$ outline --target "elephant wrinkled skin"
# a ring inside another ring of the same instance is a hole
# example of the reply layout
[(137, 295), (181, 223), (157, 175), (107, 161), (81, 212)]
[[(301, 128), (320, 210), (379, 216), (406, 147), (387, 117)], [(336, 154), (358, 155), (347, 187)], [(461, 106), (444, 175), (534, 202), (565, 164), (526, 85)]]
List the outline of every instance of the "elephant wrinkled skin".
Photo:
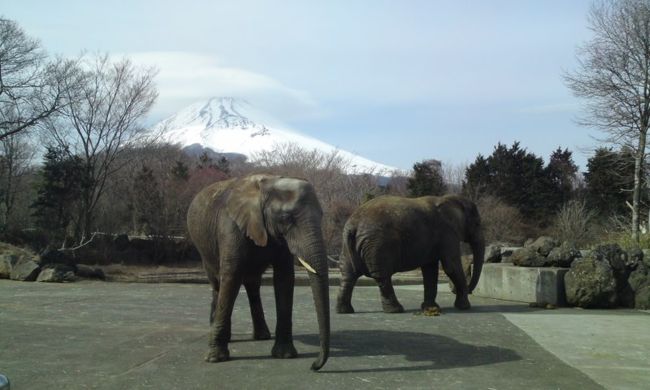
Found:
[[(421, 306), (422, 310), (440, 309), (435, 300), (437, 293), (438, 265), (439, 260), (456, 288), (455, 308), (470, 309), (468, 294), (476, 285), (482, 268), (485, 246), (478, 211), (475, 205), (470, 201), (458, 196), (408, 198), (392, 196), (381, 196), (361, 205), (347, 221), (343, 230), (343, 242), (340, 261), (341, 283), (337, 304), (337, 313), (354, 313), (351, 303), (352, 290), (361, 274), (375, 279), (379, 285), (383, 311), (391, 313), (405, 311), (395, 296), (391, 280), (393, 273), (421, 268), (424, 286), (424, 300)], [(474, 271), (468, 287), (461, 263), (460, 241), (469, 241), (474, 253)]]
[(312, 186), (306, 180), (267, 175), (252, 175), (247, 177), (214, 183), (197, 194), (189, 207), (187, 219), (189, 235), (200, 253), (213, 293), (210, 320), (212, 328), (206, 361), (217, 362), (229, 359), (228, 343), (231, 336), (231, 316), (235, 300), (241, 285), (245, 286), (249, 300), (255, 339), (269, 339), (270, 335), (264, 316), (260, 296), (261, 275), (269, 266), (273, 266), (273, 280), (276, 300), (277, 322), (272, 357), (291, 358), (297, 356), (292, 337), (292, 315), (294, 280), (294, 255), (310, 268), (309, 276), (317, 314), (321, 346), (320, 354), (312, 366), (312, 370), (318, 370), (326, 363), (329, 353), (330, 322), (329, 317), (328, 266), (321, 228), (322, 211)]

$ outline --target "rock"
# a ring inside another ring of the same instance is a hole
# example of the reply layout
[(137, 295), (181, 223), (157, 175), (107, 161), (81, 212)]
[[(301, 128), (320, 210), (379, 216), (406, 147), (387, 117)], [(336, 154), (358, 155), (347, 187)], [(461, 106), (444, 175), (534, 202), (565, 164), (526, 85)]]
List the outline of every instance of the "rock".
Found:
[(486, 247), (485, 256), (485, 262), (488, 263), (497, 263), (501, 262), (501, 246), (499, 245), (490, 245)]
[(537, 251), (535, 247), (529, 246), (517, 250), (513, 252), (509, 259), (514, 265), (528, 267), (542, 267), (546, 265), (547, 261), (545, 257), (540, 255)]
[(51, 267), (46, 268), (41, 271), (36, 280), (36, 281), (41, 282), (54, 282), (58, 283), (67, 282), (71, 282), (76, 279), (74, 271), (74, 268), (67, 266), (58, 264)]
[(40, 267), (39, 264), (32, 260), (22, 260), (12, 267), (10, 278), (13, 280), (24, 281), (35, 281), (40, 271)]
[(76, 264), (76, 276), (81, 278), (96, 279), (105, 280), (105, 275), (102, 269), (82, 264)]
[(610, 308), (615, 306), (617, 302), (617, 287), (613, 269), (607, 261), (592, 257), (578, 259), (573, 262), (571, 268), (564, 277), (567, 303), (571, 305), (586, 308)]
[(641, 249), (637, 247), (632, 249), (627, 252), (627, 256), (626, 267), (631, 270), (633, 270), (637, 268), (640, 264), (643, 264), (644, 253)]
[(570, 267), (572, 262), (577, 258), (581, 257), (581, 252), (572, 244), (568, 242), (563, 242), (560, 246), (553, 248), (550, 252), (547, 258), (548, 262), (550, 266), (559, 267)]
[(628, 283), (634, 292), (638, 292), (641, 288), (645, 286), (650, 285), (649, 270), (645, 265), (642, 264), (635, 269), (635, 270), (631, 272), (628, 278)]
[(611, 266), (617, 287), (617, 294), (620, 305), (627, 307), (633, 307), (634, 303), (634, 293), (628, 282), (628, 278), (630, 274), (631, 270), (628, 266), (630, 263), (627, 252), (623, 251), (618, 244), (604, 244), (596, 247), (591, 253), (591, 257), (606, 262)]
[(511, 257), (515, 250), (513, 247), (501, 247), (501, 263), (512, 263), (512, 261)]
[(529, 247), (535, 240), (532, 238), (528, 238), (524, 243), (524, 247)]
[(617, 244), (605, 244), (597, 246), (591, 253), (590, 256), (596, 259), (601, 260), (608, 262), (614, 271), (620, 273), (624, 273), (626, 269), (627, 257), (627, 253), (621, 249), (621, 247)]
[(527, 246), (533, 248), (537, 251), (537, 253), (544, 257), (548, 256), (552, 249), (556, 247), (560, 246), (559, 242), (551, 237), (547, 236), (541, 236)]
[(650, 285), (646, 285), (646, 286), (637, 291), (635, 295), (635, 308), (638, 309), (646, 310), (650, 309)]
[(69, 266), (74, 266), (75, 264), (74, 259), (68, 254), (63, 251), (54, 249), (46, 249), (40, 256), (39, 263), (42, 267), (46, 267), (50, 265), (55, 265), (57, 264)]
[(0, 257), (0, 279), (9, 279), (11, 274), (12, 266), (10, 259), (9, 259), (5, 257)]

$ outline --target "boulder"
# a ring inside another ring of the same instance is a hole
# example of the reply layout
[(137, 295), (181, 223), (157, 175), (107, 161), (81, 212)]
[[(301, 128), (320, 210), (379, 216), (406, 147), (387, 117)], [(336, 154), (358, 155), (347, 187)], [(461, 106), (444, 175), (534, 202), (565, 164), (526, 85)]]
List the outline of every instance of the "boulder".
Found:
[(617, 302), (617, 287), (613, 269), (608, 262), (598, 258), (591, 257), (577, 259), (573, 262), (571, 267), (564, 277), (567, 303), (571, 305), (586, 308), (610, 308), (615, 306)]
[(546, 265), (547, 261), (546, 257), (542, 256), (537, 252), (536, 248), (531, 245), (517, 250), (513, 252), (509, 259), (514, 265), (528, 267), (542, 267)]
[(549, 254), (554, 248), (560, 246), (559, 242), (551, 237), (547, 236), (541, 236), (527, 246), (527, 247), (535, 249), (538, 254), (545, 257), (549, 255)]
[(39, 274), (36, 281), (41, 282), (54, 282), (58, 283), (67, 282), (71, 282), (76, 279), (74, 271), (74, 268), (67, 266), (58, 264), (53, 266), (43, 269)]
[(590, 256), (596, 259), (605, 261), (609, 263), (615, 273), (624, 273), (627, 268), (626, 264), (628, 263), (627, 257), (627, 253), (621, 249), (621, 247), (617, 244), (606, 244), (598, 246), (592, 250)]
[(490, 245), (486, 247), (485, 256), (485, 262), (488, 263), (500, 263), (501, 261), (501, 246), (499, 245)]
[(75, 271), (76, 276), (80, 278), (95, 279), (105, 280), (105, 275), (102, 269), (82, 264), (77, 264), (76, 267), (76, 273)]
[(511, 257), (515, 250), (513, 247), (501, 247), (500, 251), (501, 263), (512, 263), (512, 261)]
[(40, 267), (38, 263), (32, 260), (22, 260), (15, 264), (12, 268), (10, 277), (12, 280), (25, 281), (35, 281), (40, 271)]
[(635, 308), (638, 309), (646, 310), (650, 309), (650, 285), (646, 285), (646, 286), (637, 291), (635, 295)]
[(560, 246), (553, 248), (548, 255), (547, 259), (550, 266), (559, 267), (570, 267), (573, 261), (581, 256), (581, 252), (572, 244), (568, 242), (563, 242)]
[(47, 249), (39, 256), (39, 264), (44, 268), (50, 265), (63, 265), (71, 267), (74, 267), (75, 263), (73, 258), (70, 255), (63, 251), (54, 249)]
[(644, 253), (639, 247), (628, 250), (627, 255), (626, 267), (631, 270), (635, 270), (638, 266), (643, 264)]
[(9, 279), (11, 274), (12, 266), (10, 259), (9, 259), (5, 257), (0, 257), (0, 279)]
[(631, 272), (628, 278), (628, 283), (633, 291), (637, 292), (643, 287), (650, 285), (650, 278), (648, 274), (649, 272), (648, 268), (645, 265), (641, 264), (635, 270)]

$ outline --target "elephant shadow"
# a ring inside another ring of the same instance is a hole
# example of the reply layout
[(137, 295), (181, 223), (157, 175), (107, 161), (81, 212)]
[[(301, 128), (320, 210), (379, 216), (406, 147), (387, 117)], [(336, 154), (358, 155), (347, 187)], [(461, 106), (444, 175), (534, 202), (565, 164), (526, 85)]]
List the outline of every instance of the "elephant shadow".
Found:
[[(358, 357), (391, 356), (403, 355), (406, 361), (425, 364), (418, 364), (413, 366), (360, 368), (358, 369), (350, 368), (342, 370), (323, 370), (324, 372), (341, 373), (350, 373), (402, 371), (415, 371), (469, 367), (487, 365), (522, 360), (521, 356), (513, 350), (496, 346), (481, 346), (466, 344), (445, 336), (411, 332), (399, 332), (383, 330), (347, 330), (331, 333), (331, 357)], [(317, 334), (294, 335), (294, 339), (308, 345), (319, 346), (319, 338)]]

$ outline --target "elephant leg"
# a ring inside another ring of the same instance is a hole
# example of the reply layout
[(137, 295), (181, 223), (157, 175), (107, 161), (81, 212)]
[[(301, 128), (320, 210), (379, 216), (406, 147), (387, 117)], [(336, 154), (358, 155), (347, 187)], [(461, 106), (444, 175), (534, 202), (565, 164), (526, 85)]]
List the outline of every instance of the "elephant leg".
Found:
[(380, 289), (382, 308), (385, 313), (400, 313), (404, 312), (404, 308), (399, 302), (395, 294), (390, 276), (376, 279)]
[(351, 300), (353, 289), (357, 281), (361, 274), (356, 272), (355, 271), (350, 263), (346, 262), (341, 265), (341, 280), (340, 289), (338, 294), (336, 307), (337, 313), (354, 313), (354, 309), (351, 304)]
[(471, 307), (468, 297), (468, 287), (464, 271), (462, 266), (460, 248), (460, 242), (456, 239), (450, 239), (444, 240), (441, 246), (441, 257), (444, 270), (451, 280), (456, 290), (456, 297), (454, 305), (457, 309), (466, 310)]
[(439, 276), (438, 261), (436, 261), (423, 265), (421, 268), (423, 278), (424, 296), (424, 300), (421, 305), (422, 311), (436, 310), (439, 311), (441, 307), (436, 303), (438, 276)]
[(221, 276), (220, 285), (217, 301), (215, 318), (210, 335), (209, 350), (205, 360), (208, 362), (219, 362), (228, 360), (229, 356), (228, 343), (231, 337), (231, 317), (234, 305), (241, 283), (241, 279), (237, 277), (235, 273), (229, 274), (222, 272)]
[(292, 333), (292, 318), (293, 296), (294, 284), (295, 280), (294, 271), (293, 258), (289, 255), (274, 264), (273, 274), (274, 290), (275, 294), (277, 319), (275, 335), (275, 343), (272, 349), (272, 356), (276, 358), (295, 358), (298, 354), (293, 344)]
[(267, 340), (272, 338), (265, 319), (261, 299), (260, 290), (262, 274), (259, 275), (253, 275), (245, 277), (244, 284), (247, 294), (249, 302), (254, 331), (253, 332), (253, 338), (256, 340)]
[(207, 276), (212, 287), (212, 295), (210, 315), (209, 320), (211, 326), (214, 323), (215, 319), (217, 303), (218, 299), (219, 289), (219, 283), (218, 276), (210, 274)]

